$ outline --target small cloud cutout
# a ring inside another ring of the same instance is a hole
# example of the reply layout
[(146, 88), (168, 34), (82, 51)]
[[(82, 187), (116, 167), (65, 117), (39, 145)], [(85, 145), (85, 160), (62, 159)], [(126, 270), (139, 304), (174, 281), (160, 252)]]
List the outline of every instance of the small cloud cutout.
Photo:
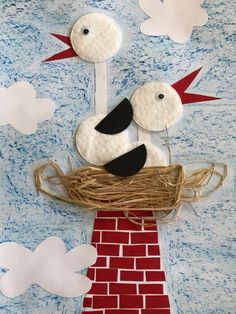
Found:
[(49, 99), (41, 98), (37, 98), (36, 92), (33, 85), (25, 81), (21, 81), (14, 84), (8, 88), (0, 88), (0, 126), (3, 126), (9, 124), (15, 129), (20, 132), (26, 135), (32, 134), (36, 132), (38, 127), (38, 123), (40, 123), (52, 117), (55, 111), (55, 103)]
[(63, 241), (57, 237), (49, 237), (39, 244), (34, 252), (17, 243), (12, 242), (8, 242), (0, 244), (0, 267), (9, 270), (0, 277), (0, 290), (2, 294), (9, 298), (13, 298), (23, 294), (33, 284), (37, 284), (50, 293), (63, 297), (77, 297), (85, 294), (91, 289), (92, 283), (89, 277), (76, 273), (94, 264), (97, 258), (97, 251), (92, 245), (80, 245), (67, 252)]
[(141, 32), (147, 35), (152, 36), (160, 36), (167, 35), (174, 41), (178, 43), (183, 43), (189, 40), (191, 36), (194, 26), (202, 26), (206, 23), (208, 19), (208, 14), (201, 6), (204, 0), (139, 0), (139, 6), (150, 18), (141, 24)]

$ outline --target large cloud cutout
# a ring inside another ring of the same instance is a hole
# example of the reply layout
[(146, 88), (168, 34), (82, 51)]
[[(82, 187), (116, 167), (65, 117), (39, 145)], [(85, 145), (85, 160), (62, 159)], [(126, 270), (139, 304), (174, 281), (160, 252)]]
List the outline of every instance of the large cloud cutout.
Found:
[(156, 36), (168, 35), (172, 40), (178, 43), (183, 43), (190, 39), (194, 26), (202, 26), (206, 23), (208, 19), (208, 15), (205, 10), (201, 6), (204, 0), (139, 0), (140, 7), (150, 18), (141, 24), (141, 32), (147, 35)]
[(8, 88), (0, 88), (0, 126), (9, 124), (18, 131), (24, 134), (29, 135), (35, 133), (37, 130), (38, 124), (48, 119), (53, 116), (55, 109), (55, 103), (49, 99), (41, 98), (37, 98), (36, 92), (33, 85), (25, 81), (21, 81), (14, 84)]
[(86, 294), (91, 288), (92, 284), (90, 279), (82, 274), (76, 273), (94, 264), (97, 258), (97, 251), (92, 245), (81, 245), (76, 247), (67, 253), (63, 241), (57, 237), (49, 237), (38, 246), (34, 252), (17, 243), (12, 242), (8, 242), (0, 244), (0, 267), (8, 270), (0, 279), (0, 289), (1, 293), (10, 298), (16, 297), (24, 293), (31, 285), (35, 283), (39, 285), (44, 289), (50, 293), (64, 297), (77, 297)]

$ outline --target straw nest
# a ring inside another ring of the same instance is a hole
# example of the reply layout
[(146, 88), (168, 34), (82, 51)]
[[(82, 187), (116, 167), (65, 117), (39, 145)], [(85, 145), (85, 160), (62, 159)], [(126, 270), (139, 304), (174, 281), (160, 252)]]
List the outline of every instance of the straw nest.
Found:
[[(122, 211), (139, 210), (151, 210), (159, 212), (163, 211), (168, 213), (173, 210), (180, 208), (184, 202), (192, 203), (197, 201), (202, 198), (206, 197), (221, 186), (227, 174), (227, 169), (225, 165), (212, 163), (207, 167), (199, 169), (191, 173), (186, 175), (182, 165), (172, 165), (165, 167), (152, 167), (144, 168), (138, 173), (130, 177), (125, 178), (117, 177), (108, 173), (102, 167), (85, 167), (71, 170), (68, 174), (64, 174), (59, 165), (53, 162), (49, 162), (38, 167), (35, 172), (35, 181), (37, 189), (51, 198), (78, 205), (84, 209), (89, 211), (94, 210), (118, 210)], [(223, 172), (216, 168), (220, 167)]]

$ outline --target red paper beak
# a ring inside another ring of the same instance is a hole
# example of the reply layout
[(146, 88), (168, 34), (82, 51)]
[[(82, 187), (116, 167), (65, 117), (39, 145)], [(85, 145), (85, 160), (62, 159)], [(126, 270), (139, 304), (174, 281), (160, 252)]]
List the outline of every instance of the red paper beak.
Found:
[(211, 101), (221, 99), (219, 98), (210, 96), (202, 95), (198, 94), (188, 93), (185, 92), (197, 76), (201, 70), (203, 68), (200, 68), (191, 73), (172, 85), (172, 86), (178, 93), (182, 101), (182, 104), (186, 104), (200, 102)]
[(74, 50), (71, 44), (70, 38), (68, 36), (58, 35), (60, 34), (55, 34), (51, 33), (51, 35), (55, 37), (61, 41), (69, 46), (70, 48), (63, 51), (54, 55), (47, 59), (42, 62), (48, 62), (63, 59), (70, 58), (78, 56)]

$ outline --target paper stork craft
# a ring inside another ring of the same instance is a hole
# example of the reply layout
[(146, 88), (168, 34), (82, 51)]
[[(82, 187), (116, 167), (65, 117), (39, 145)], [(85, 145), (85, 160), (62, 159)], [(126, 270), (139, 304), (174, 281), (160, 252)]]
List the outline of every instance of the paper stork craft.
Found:
[[(121, 205), (119, 211), (115, 211), (119, 204), (125, 203), (124, 193), (118, 200), (115, 188), (124, 182), (127, 186), (135, 189), (135, 175), (125, 180), (121, 178), (112, 176), (99, 167), (87, 167), (74, 170), (66, 176), (60, 171), (59, 166), (49, 162), (36, 170), (36, 184), (39, 190), (60, 200), (66, 201), (83, 206), (89, 206), (89, 210), (98, 209), (94, 225), (92, 244), (98, 249), (98, 258), (96, 264), (89, 268), (87, 275), (93, 282), (92, 288), (84, 300), (85, 311), (81, 314), (92, 313), (106, 314), (117, 313), (138, 313), (145, 312), (170, 314), (170, 304), (168, 296), (164, 292), (164, 285), (165, 277), (160, 260), (160, 255), (156, 222), (152, 212), (154, 208), (151, 200), (149, 210), (142, 211), (140, 206), (136, 212), (132, 206), (135, 194), (127, 195), (128, 203), (124, 204), (129, 212), (129, 216), (137, 221), (135, 225), (123, 214)], [(96, 112), (100, 111), (103, 115), (92, 117), (81, 124), (82, 130), (87, 138), (91, 133), (95, 132), (99, 145), (95, 146), (94, 154), (97, 158), (91, 161), (86, 149), (83, 153), (85, 159), (94, 164), (104, 164), (104, 158), (95, 151), (101, 147), (106, 152), (111, 143), (115, 142), (127, 147), (127, 140), (115, 139), (115, 136), (122, 134), (134, 117), (136, 122), (150, 130), (160, 130), (171, 126), (180, 118), (182, 111), (182, 104), (195, 102), (215, 100), (215, 97), (186, 93), (187, 89), (200, 70), (199, 69), (171, 86), (163, 83), (147, 83), (135, 92), (130, 102), (126, 99), (109, 114), (105, 115), (106, 108), (101, 112), (99, 103), (101, 99), (96, 96)], [(111, 166), (111, 172), (119, 175), (122, 167), (122, 177), (130, 174), (130, 164), (134, 164), (132, 171), (136, 172), (143, 167), (144, 160), (152, 149), (151, 143), (140, 145), (129, 152), (107, 163), (105, 167)], [(51, 166), (56, 171), (55, 178), (58, 185), (58, 174), (61, 180), (61, 185), (65, 184), (70, 187), (70, 178), (74, 178), (68, 195), (62, 196), (50, 193), (43, 185), (44, 171)], [(69, 38), (58, 35), (53, 35), (68, 44), (70, 48), (63, 52), (55, 55), (46, 61), (52, 61), (77, 55), (78, 50)], [(149, 117), (148, 105), (154, 103), (158, 109), (154, 112), (157, 118), (151, 127), (144, 117), (140, 117), (144, 109)], [(80, 35), (86, 36), (93, 33), (90, 27), (79, 23)], [(170, 113), (176, 113), (171, 119), (168, 114), (158, 118), (165, 105)], [(102, 75), (96, 75), (99, 91), (95, 96), (101, 95), (101, 77), (106, 78)], [(108, 199), (113, 191), (115, 201), (111, 204)], [(83, 147), (93, 146), (94, 142), (85, 142)], [(144, 224), (143, 218), (152, 220), (149, 225)], [(83, 174), (88, 180), (85, 185), (82, 179)], [(112, 191), (109, 182), (112, 177), (113, 182)], [(83, 200), (83, 192), (90, 197)], [(169, 167), (156, 167), (158, 171), (164, 169)], [(95, 58), (87, 60), (97, 62)], [(95, 192), (101, 193), (101, 199)], [(95, 63), (95, 68), (98, 68), (99, 63)], [(93, 39), (100, 41), (99, 36)], [(174, 184), (174, 195), (177, 196)], [(140, 174), (145, 174), (142, 168)], [(101, 203), (103, 207), (95, 206)], [(87, 200), (92, 200), (89, 205)], [(81, 142), (79, 146), (81, 154)], [(182, 167), (176, 167), (181, 171)], [(101, 208), (106, 209), (105, 213)], [(145, 93), (145, 97), (140, 97)], [(100, 136), (105, 136), (101, 140)], [(138, 202), (140, 198), (138, 194)]]

